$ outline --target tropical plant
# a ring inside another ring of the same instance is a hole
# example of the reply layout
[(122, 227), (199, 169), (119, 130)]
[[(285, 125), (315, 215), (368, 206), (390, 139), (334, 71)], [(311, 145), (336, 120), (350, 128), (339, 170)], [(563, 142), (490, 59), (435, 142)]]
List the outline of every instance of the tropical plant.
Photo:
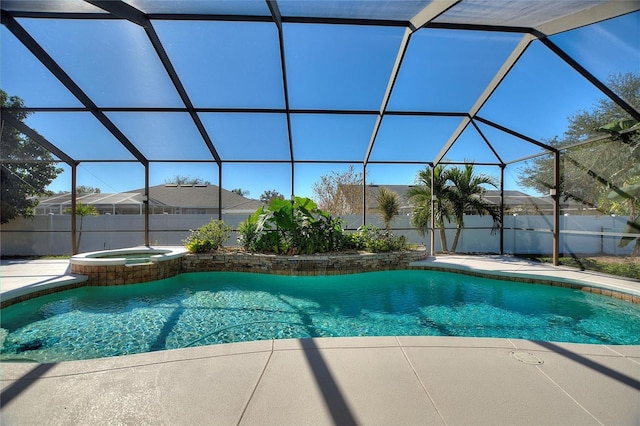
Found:
[(244, 222), (239, 225), (239, 235), (238, 242), (246, 250), (252, 252), (267, 252), (293, 254), (303, 253), (309, 254), (343, 249), (347, 244), (348, 240), (345, 236), (341, 219), (333, 218), (328, 213), (317, 208), (316, 204), (309, 198), (294, 197), (293, 201), (283, 200), (275, 197), (267, 207), (261, 207)]
[[(83, 218), (86, 216), (95, 216), (99, 214), (97, 208), (93, 205), (84, 204), (80, 202), (77, 202), (76, 207), (76, 216), (80, 216), (78, 236), (76, 243), (76, 249), (80, 252), (80, 247), (82, 234), (83, 224)], [(65, 209), (65, 213), (71, 213), (72, 210), (70, 209)]]
[(230, 227), (225, 224), (222, 220), (212, 220), (212, 221), (195, 230), (190, 230), (190, 234), (183, 242), (186, 248), (193, 253), (199, 253), (206, 252), (218, 249), (223, 243), (227, 241), (230, 235), (231, 231)]
[(447, 174), (447, 178), (450, 184), (447, 192), (451, 205), (456, 223), (456, 231), (451, 249), (455, 253), (461, 232), (464, 227), (464, 216), (466, 211), (472, 211), (480, 215), (489, 214), (492, 218), (494, 222), (494, 229), (499, 228), (501, 221), (501, 215), (498, 207), (494, 204), (487, 201), (482, 198), (482, 194), (486, 191), (483, 185), (489, 185), (495, 188), (497, 184), (495, 180), (492, 176), (484, 174), (476, 174), (472, 163), (466, 163), (463, 168), (455, 167), (449, 170)]
[(238, 242), (246, 251), (288, 254), (309, 254), (348, 249), (359, 249), (375, 252), (407, 249), (407, 239), (403, 236), (396, 236), (387, 230), (366, 226), (351, 234), (345, 233), (341, 219), (332, 217), (329, 213), (318, 208), (314, 201), (308, 198), (294, 197), (293, 201), (275, 199), (267, 207), (263, 206), (238, 226)]
[(431, 217), (432, 213), (431, 209), (432, 195), (436, 197), (434, 204), (434, 219), (439, 230), (443, 253), (448, 251), (445, 229), (445, 219), (450, 222), (453, 214), (453, 207), (450, 201), (451, 197), (449, 193), (450, 189), (448, 183), (448, 172), (443, 165), (438, 165), (433, 170), (434, 180), (433, 178), (434, 188), (433, 195), (431, 188), (431, 168), (427, 165), (424, 170), (419, 171), (416, 180), (416, 186), (410, 188), (407, 194), (413, 205), (413, 213), (411, 219), (412, 224), (416, 227), (419, 234), (424, 237), (430, 226)]
[(392, 219), (400, 213), (400, 204), (396, 193), (384, 187), (380, 187), (376, 198), (378, 206), (377, 209), (380, 213), (386, 229), (390, 231)]

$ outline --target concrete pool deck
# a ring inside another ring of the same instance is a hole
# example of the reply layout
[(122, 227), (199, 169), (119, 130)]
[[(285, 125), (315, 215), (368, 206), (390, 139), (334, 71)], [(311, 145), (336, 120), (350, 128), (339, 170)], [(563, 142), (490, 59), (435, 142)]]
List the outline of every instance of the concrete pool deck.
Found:
[[(262, 341), (193, 348), (100, 359), (49, 364), (0, 363), (0, 424), (152, 424), (183, 425), (204, 424), (241, 425), (360, 424), (402, 425), (413, 424), (481, 425), (546, 424), (640, 424), (640, 346), (587, 345), (528, 341), (515, 339), (434, 337), (369, 337)], [(640, 294), (640, 283), (568, 268), (557, 268), (506, 257), (448, 255), (425, 260), (436, 265), (498, 272), (514, 269), (522, 274), (549, 274)], [(3, 261), (0, 273), (0, 297), (23, 288), (78, 279), (68, 274), (67, 260)]]

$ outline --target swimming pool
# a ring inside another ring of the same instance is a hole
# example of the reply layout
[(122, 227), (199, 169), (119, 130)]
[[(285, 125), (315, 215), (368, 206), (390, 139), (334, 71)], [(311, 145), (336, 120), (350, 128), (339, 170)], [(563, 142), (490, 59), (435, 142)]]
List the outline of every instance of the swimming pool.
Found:
[(614, 344), (640, 344), (640, 305), (567, 288), (509, 282), (436, 271), (402, 270), (345, 275), (303, 277), (242, 273), (213, 272), (189, 273), (158, 281), (113, 287), (84, 287), (25, 301), (3, 309), (1, 321), (2, 360), (47, 362), (104, 357), (186, 347), (255, 340), (314, 337), (407, 335), (497, 337), (581, 343)]

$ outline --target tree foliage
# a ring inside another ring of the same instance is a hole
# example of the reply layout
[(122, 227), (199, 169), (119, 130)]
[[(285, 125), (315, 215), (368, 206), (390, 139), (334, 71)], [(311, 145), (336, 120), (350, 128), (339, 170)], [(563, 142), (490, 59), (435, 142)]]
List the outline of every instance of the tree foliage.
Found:
[[(629, 215), (629, 220), (624, 232), (639, 234), (637, 213), (640, 209), (640, 200), (634, 188), (640, 181), (640, 126), (636, 120), (631, 119), (627, 113), (609, 99), (601, 99), (592, 111), (581, 111), (570, 117), (568, 129), (562, 137), (553, 139), (550, 143), (561, 150), (561, 170), (560, 193), (564, 200), (572, 199), (581, 203), (586, 209), (597, 209), (600, 213), (609, 214)], [(553, 159), (548, 156), (535, 158), (521, 169), (520, 184), (544, 193), (553, 184)], [(611, 77), (609, 84), (612, 89), (633, 105), (640, 105), (640, 76), (632, 74), (624, 74)], [(571, 147), (575, 143), (608, 134), (606, 139)], [(622, 247), (637, 238), (623, 237), (619, 243)], [(639, 244), (637, 244), (634, 253), (638, 252)]]
[(85, 186), (86, 185), (81, 185), (76, 187), (76, 191), (78, 194), (82, 194), (101, 193), (101, 189), (97, 187)]
[(640, 254), (640, 217), (638, 214), (638, 208), (640, 205), (640, 165), (635, 165), (635, 178), (631, 179), (625, 186), (609, 193), (608, 198), (614, 202), (626, 204), (629, 206), (629, 219), (622, 233), (639, 235), (637, 236), (622, 236), (617, 247), (624, 248), (635, 240), (635, 247), (632, 255), (636, 256)]
[(244, 197), (245, 196), (249, 195), (250, 191), (241, 189), (242, 188), (234, 188), (236, 189), (232, 189), (231, 192)]
[[(3, 121), (0, 142), (0, 153), (2, 160), (0, 166), (0, 198), (1, 202), (0, 215), (0, 223), (5, 223), (18, 216), (31, 217), (38, 202), (36, 198), (50, 193), (45, 188), (64, 170), (57, 166), (51, 153), (31, 139)], [(10, 96), (4, 91), (0, 89), (0, 104), (2, 108), (2, 114), (10, 114), (20, 121), (24, 121), (31, 113), (21, 110), (12, 110), (12, 108), (24, 108), (24, 101), (16, 96)]]
[(329, 174), (320, 176), (320, 181), (314, 183), (312, 189), (314, 195), (314, 199), (320, 208), (334, 215), (345, 215), (362, 213), (362, 205), (364, 176), (362, 172), (357, 172), (354, 165), (350, 165), (344, 172), (339, 172), (333, 171)]
[[(603, 214), (614, 213), (624, 215), (630, 215), (633, 208), (629, 202), (622, 203), (607, 196), (612, 190), (616, 191), (638, 180), (640, 173), (634, 166), (640, 162), (640, 130), (634, 130), (638, 124), (633, 120), (629, 120), (629, 115), (610, 99), (601, 99), (591, 111), (580, 111), (568, 118), (568, 127), (564, 134), (547, 143), (561, 150), (561, 170), (560, 193), (564, 200), (572, 199), (581, 203), (587, 208), (595, 208)], [(553, 156), (536, 157), (520, 169), (519, 184), (545, 194), (553, 185)], [(640, 76), (632, 74), (614, 75), (609, 82), (609, 86), (632, 105), (640, 105)], [(610, 138), (573, 147), (570, 145), (609, 133)]]
[[(587, 209), (597, 209), (600, 213), (609, 214), (629, 215), (629, 219), (623, 233), (640, 234), (640, 220), (637, 215), (640, 210), (640, 195), (638, 191), (640, 178), (640, 124), (609, 99), (601, 99), (592, 111), (581, 111), (570, 117), (568, 129), (561, 138), (556, 138), (550, 143), (561, 150), (561, 170), (560, 193), (564, 200), (572, 199), (582, 203)], [(534, 159), (521, 169), (520, 184), (544, 193), (553, 183), (553, 159), (547, 156)], [(640, 106), (640, 76), (635, 74), (623, 74), (614, 76), (610, 79), (609, 86), (618, 94), (632, 105)], [(619, 246), (623, 247), (635, 240), (636, 244), (633, 254), (637, 255), (640, 251), (640, 237), (625, 236), (620, 239)], [(571, 147), (575, 143), (608, 134), (606, 139)]]
[(211, 182), (204, 179), (200, 177), (194, 177), (187, 175), (183, 175), (177, 174), (172, 177), (165, 179), (165, 184), (189, 185), (211, 185)]
[(266, 190), (262, 193), (260, 197), (260, 201), (266, 204), (270, 204), (274, 199), (284, 200), (285, 197), (280, 193), (276, 190), (272, 190)]

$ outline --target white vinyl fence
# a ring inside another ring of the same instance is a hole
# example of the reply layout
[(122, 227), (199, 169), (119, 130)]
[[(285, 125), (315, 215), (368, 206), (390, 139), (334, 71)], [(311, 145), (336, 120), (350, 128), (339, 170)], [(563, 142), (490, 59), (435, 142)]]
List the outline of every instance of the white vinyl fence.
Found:
[[(71, 253), (71, 217), (67, 215), (45, 215), (27, 219), (16, 219), (2, 226), (0, 236), (0, 255), (6, 256), (67, 255)], [(628, 217), (596, 216), (561, 216), (561, 229), (560, 252), (566, 254), (588, 254), (629, 255), (633, 248), (633, 243), (624, 248), (617, 247)], [(144, 244), (144, 215), (102, 215), (83, 217), (80, 247), (81, 252), (130, 247)], [(552, 236), (553, 218), (549, 216), (508, 216), (504, 217), (504, 254), (550, 254), (552, 250)], [(204, 215), (164, 215), (150, 215), (150, 245), (180, 245), (191, 229), (195, 229), (218, 216)], [(491, 231), (492, 223), (490, 216), (465, 216), (465, 226), (458, 243), (457, 252), (472, 253), (500, 253), (500, 233)], [(393, 221), (393, 229), (396, 234), (405, 235), (411, 243), (422, 244), (429, 247), (429, 235), (421, 236), (411, 228), (409, 216), (400, 216)], [(237, 229), (239, 223), (246, 219), (247, 215), (235, 214), (225, 214), (222, 219), (233, 229)], [(362, 224), (362, 216), (344, 216), (347, 229), (355, 229)], [(448, 248), (451, 249), (455, 233), (455, 225), (448, 225), (446, 231)], [(367, 224), (383, 227), (377, 215), (367, 215)], [(237, 246), (237, 233), (233, 232), (226, 246)], [(441, 251), (440, 235), (436, 229), (436, 251)], [(80, 235), (80, 218), (77, 218), (77, 230)]]

